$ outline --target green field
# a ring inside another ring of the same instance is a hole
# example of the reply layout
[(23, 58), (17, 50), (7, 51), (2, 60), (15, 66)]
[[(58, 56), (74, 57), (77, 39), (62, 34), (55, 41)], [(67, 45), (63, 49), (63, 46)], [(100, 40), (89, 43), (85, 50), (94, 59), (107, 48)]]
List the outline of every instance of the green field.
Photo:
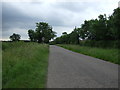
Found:
[(107, 48), (109, 49), (102, 48), (88, 47), (77, 45), (64, 45), (66, 44), (63, 45), (61, 44), (57, 45), (70, 50), (76, 52), (87, 55), (91, 56), (104, 60), (112, 62), (116, 64), (120, 64), (120, 61), (118, 61), (118, 56), (119, 56), (118, 52), (120, 52), (120, 49), (111, 49)]
[(7, 42), (3, 42), (2, 45), (3, 46), (2, 51), (2, 69), (3, 67), (2, 74), (2, 87), (5, 88), (44, 88), (46, 83), (46, 78), (47, 72), (48, 62), (49, 46), (45, 44), (32, 43), (16, 42), (11, 42), (13, 43)]

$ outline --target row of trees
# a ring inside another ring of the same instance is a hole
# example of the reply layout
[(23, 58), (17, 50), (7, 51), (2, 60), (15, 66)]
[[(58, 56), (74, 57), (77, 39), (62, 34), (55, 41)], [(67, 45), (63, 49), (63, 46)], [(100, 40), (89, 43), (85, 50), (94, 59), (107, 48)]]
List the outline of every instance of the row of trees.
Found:
[(102, 15), (100, 15), (99, 14), (98, 19), (85, 20), (83, 24), (82, 23), (81, 28), (76, 28), (75, 26), (75, 29), (69, 34), (68, 35), (65, 31), (62, 36), (55, 39), (54, 42), (55, 43), (59, 44), (63, 43), (68, 44), (79, 44), (81, 39), (83, 41), (89, 40), (94, 41), (92, 40), (96, 41), (100, 41), (115, 40), (120, 40), (120, 8), (116, 8), (118, 9), (115, 9), (112, 15), (108, 17), (106, 17), (106, 14)]
[[(29, 29), (28, 31), (29, 39), (33, 42), (45, 43), (49, 43), (49, 41), (55, 37), (56, 37), (56, 32), (53, 31), (51, 26), (49, 25), (47, 24), (49, 23), (42, 22), (38, 22), (40, 23), (36, 23), (36, 29), (35, 30)], [(12, 41), (19, 41), (21, 36), (18, 34), (12, 33), (14, 34), (9, 37)]]
[[(80, 28), (76, 28), (76, 26), (73, 31), (69, 34), (68, 34), (65, 32), (64, 31), (61, 37), (57, 37), (53, 42), (53, 43), (58, 44), (79, 44), (84, 41), (89, 41), (89, 43), (93, 42), (94, 41), (104, 41), (103, 43), (105, 44), (106, 41), (119, 41), (120, 39), (120, 8), (116, 8), (118, 9), (115, 9), (112, 15), (108, 17), (107, 18), (106, 14), (102, 15), (99, 15), (97, 19), (85, 20), (83, 24), (82, 24)], [(49, 43), (49, 41), (55, 37), (56, 37), (56, 32), (53, 31), (51, 26), (47, 23), (43, 22), (38, 22), (40, 23), (36, 23), (36, 28), (35, 30), (29, 29), (28, 31), (29, 39), (34, 42), (45, 43)], [(9, 38), (13, 41), (19, 41), (20, 37), (20, 35), (15, 33)]]

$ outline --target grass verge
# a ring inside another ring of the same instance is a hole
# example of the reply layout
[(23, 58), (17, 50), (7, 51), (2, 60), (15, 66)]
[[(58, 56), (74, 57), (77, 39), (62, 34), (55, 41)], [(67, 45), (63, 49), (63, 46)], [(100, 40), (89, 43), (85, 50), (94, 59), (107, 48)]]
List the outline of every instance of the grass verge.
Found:
[(75, 45), (64, 45), (60, 44), (57, 46), (60, 46), (69, 50), (83, 54), (94, 57), (104, 60), (109, 61), (113, 63), (118, 64), (120, 65), (120, 61), (118, 59), (119, 53), (117, 52), (120, 52), (120, 49), (111, 49), (113, 48), (109, 49), (97, 48), (93, 47), (95, 48), (91, 47), (90, 47)]
[(2, 87), (5, 88), (44, 88), (46, 83), (47, 70), (48, 62), (48, 57), (49, 49), (48, 45), (35, 43), (29, 43), (19, 42), (15, 42), (9, 43), (3, 42), (2, 45), (3, 46), (2, 51)]
[(0, 40), (0, 90), (2, 89), (2, 42)]

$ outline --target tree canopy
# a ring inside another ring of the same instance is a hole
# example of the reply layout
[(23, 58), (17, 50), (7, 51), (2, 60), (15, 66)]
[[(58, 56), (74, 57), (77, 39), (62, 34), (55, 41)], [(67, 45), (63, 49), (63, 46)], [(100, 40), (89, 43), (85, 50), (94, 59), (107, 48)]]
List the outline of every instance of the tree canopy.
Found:
[(40, 23), (36, 23), (36, 29), (35, 30), (29, 29), (28, 31), (29, 39), (32, 41), (36, 42), (36, 41), (40, 43), (43, 43), (41, 42), (45, 43), (49, 43), (49, 41), (55, 37), (56, 37), (56, 32), (53, 31), (51, 26), (47, 23), (43, 22), (38, 22)]
[(120, 40), (120, 8), (116, 8), (118, 9), (115, 9), (112, 15), (108, 17), (107, 18), (106, 14), (102, 15), (99, 15), (97, 19), (85, 20), (83, 24), (78, 28), (74, 27), (76, 28), (69, 34), (68, 34), (64, 32), (63, 31), (63, 35), (62, 36), (55, 39), (54, 42), (54, 43), (63, 44), (79, 44), (82, 39), (82, 41), (84, 40), (105, 41), (116, 40)]
[(12, 33), (14, 34), (9, 37), (12, 41), (19, 41), (21, 37), (19, 34)]

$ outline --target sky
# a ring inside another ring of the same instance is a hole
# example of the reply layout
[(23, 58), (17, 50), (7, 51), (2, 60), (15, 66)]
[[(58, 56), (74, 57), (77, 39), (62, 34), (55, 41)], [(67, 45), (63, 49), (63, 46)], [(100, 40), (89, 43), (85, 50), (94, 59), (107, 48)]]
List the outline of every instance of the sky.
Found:
[(27, 40), (29, 39), (28, 35), (28, 31), (29, 29), (33, 29), (35, 30), (36, 26), (35, 28), (37, 22), (46, 22), (53, 27), (53, 31), (57, 32), (57, 35), (58, 37), (64, 32), (70, 33), (75, 27), (80, 27), (82, 23), (86, 20), (95, 19), (101, 14), (107, 14), (107, 16), (110, 16), (113, 12), (113, 10), (117, 8), (119, 0), (2, 0), (2, 2), (0, 2), (0, 6), (2, 6), (2, 15), (0, 15), (1, 18), (2, 16), (2, 21), (0, 17), (2, 28), (2, 37), (0, 37), (0, 40), (9, 40), (9, 36), (13, 34), (14, 33), (20, 34), (22, 40)]

